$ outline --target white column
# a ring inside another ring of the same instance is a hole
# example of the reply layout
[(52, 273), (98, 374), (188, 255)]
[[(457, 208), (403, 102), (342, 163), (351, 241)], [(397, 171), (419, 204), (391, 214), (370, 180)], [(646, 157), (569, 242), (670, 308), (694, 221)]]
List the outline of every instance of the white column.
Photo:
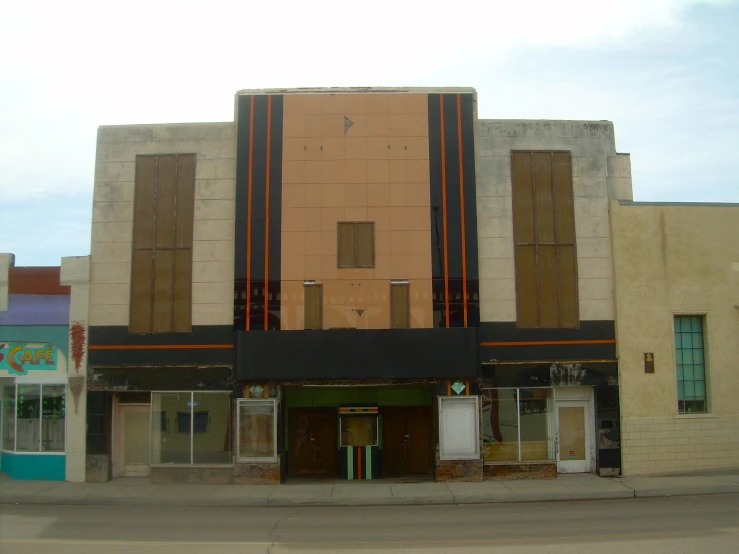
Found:
[[(62, 258), (60, 285), (71, 286), (69, 321), (69, 354), (67, 362), (68, 381), (66, 403), (66, 481), (84, 482), (86, 478), (86, 440), (87, 426), (86, 417), (87, 371), (88, 325), (90, 270), (90, 256), (83, 257), (68, 257)], [(78, 357), (75, 353), (79, 345), (75, 345), (76, 328), (84, 331), (82, 355)], [(83, 384), (76, 405), (72, 386), (82, 380)]]
[(0, 253), (0, 311), (8, 311), (9, 278), (9, 268), (14, 266), (14, 255), (9, 253)]

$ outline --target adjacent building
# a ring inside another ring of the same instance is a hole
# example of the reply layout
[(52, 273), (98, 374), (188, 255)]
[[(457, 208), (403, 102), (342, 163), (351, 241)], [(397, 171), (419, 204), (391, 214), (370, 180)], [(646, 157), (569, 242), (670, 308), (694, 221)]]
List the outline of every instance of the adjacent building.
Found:
[(611, 203), (618, 350), (621, 391), (623, 474), (669, 473), (735, 467), (739, 464), (739, 410), (734, 399), (739, 392), (737, 369), (739, 351), (739, 204), (687, 204), (615, 202)]
[[(59, 267), (16, 267), (13, 254), (0, 254), (0, 409), (1, 471), (16, 479), (84, 481), (85, 450), (84, 390), (79, 371), (84, 372), (84, 360), (79, 356), (84, 348), (79, 341), (70, 341), (70, 295), (76, 291), (62, 278), (65, 271)], [(72, 323), (72, 335), (78, 334), (79, 324)]]
[(616, 152), (613, 125), (608, 122), (478, 120), (474, 89), (295, 89), (238, 91), (234, 122), (168, 125), (105, 126), (98, 129), (89, 292), (89, 361), (87, 388), (87, 475), (90, 480), (139, 475), (162, 481), (256, 483), (315, 476), (360, 479), (408, 475), (439, 480), (553, 476), (560, 472), (618, 473), (621, 465), (619, 400), (609, 199), (631, 200), (630, 157)]

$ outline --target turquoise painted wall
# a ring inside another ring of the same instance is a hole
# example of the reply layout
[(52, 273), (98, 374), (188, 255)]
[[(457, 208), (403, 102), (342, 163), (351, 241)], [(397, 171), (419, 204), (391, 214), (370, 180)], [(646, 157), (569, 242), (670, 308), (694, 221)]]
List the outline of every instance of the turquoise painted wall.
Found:
[(65, 325), (8, 325), (6, 326), (0, 326), (0, 341), (11, 342), (26, 342), (51, 343), (64, 353), (65, 357), (69, 363), (68, 349), (69, 333), (69, 327)]
[(0, 469), (11, 478), (21, 480), (41, 480), (64, 481), (66, 477), (66, 455), (36, 454), (29, 454), (2, 452), (1, 457)]

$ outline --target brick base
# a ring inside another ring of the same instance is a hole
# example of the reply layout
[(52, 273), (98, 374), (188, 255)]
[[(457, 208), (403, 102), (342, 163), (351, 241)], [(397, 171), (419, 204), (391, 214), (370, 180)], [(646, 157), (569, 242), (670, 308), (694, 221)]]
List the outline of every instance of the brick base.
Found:
[(282, 480), (281, 463), (279, 461), (268, 463), (237, 463), (234, 468), (234, 476), (233, 480), (234, 484), (279, 484)]
[(440, 460), (436, 459), (435, 478), (436, 482), (478, 482), (483, 480), (483, 460)]
[(534, 463), (519, 463), (497, 464), (490, 464), (484, 465), (484, 480), (513, 480), (536, 479), (553, 479), (557, 477), (557, 467), (556, 462), (536, 462)]
[(233, 483), (234, 477), (234, 467), (224, 467), (220, 468), (212, 467), (162, 467), (152, 466), (151, 469), (150, 479), (151, 483), (161, 484), (174, 483), (203, 484), (229, 484)]
[(110, 460), (109, 455), (86, 455), (86, 471), (85, 478), (86, 482), (106, 482), (110, 480)]

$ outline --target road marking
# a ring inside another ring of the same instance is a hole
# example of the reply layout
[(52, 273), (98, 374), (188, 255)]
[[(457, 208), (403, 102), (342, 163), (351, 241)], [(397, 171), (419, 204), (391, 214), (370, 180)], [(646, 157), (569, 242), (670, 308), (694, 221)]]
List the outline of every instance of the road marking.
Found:
[(478, 539), (416, 540), (376, 541), (317, 541), (313, 542), (299, 541), (230, 541), (129, 541), (54, 539), (0, 539), (0, 544), (11, 544), (15, 543), (38, 544), (90, 545), (111, 546), (264, 546), (268, 545), (281, 546), (334, 546), (379, 545), (406, 545), (477, 544), (528, 542), (536, 542), (558, 540), (604, 539), (651, 537), (668, 537), (686, 535), (701, 535), (716, 534), (711, 530), (678, 531), (666, 532), (661, 531), (615, 534), (587, 534), (552, 536)]

